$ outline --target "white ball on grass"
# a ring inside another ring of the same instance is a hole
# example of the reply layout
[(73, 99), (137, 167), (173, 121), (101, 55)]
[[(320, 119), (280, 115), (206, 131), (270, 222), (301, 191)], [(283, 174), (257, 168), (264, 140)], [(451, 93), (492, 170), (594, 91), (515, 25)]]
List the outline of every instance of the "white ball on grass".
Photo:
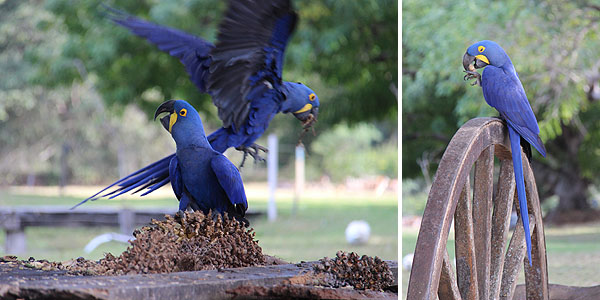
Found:
[(346, 241), (351, 244), (365, 244), (368, 240), (370, 236), (370, 227), (366, 221), (360, 220), (356, 220), (349, 223), (345, 231)]
[(402, 265), (404, 270), (409, 271), (411, 270), (414, 256), (413, 252), (403, 257), (402, 261)]

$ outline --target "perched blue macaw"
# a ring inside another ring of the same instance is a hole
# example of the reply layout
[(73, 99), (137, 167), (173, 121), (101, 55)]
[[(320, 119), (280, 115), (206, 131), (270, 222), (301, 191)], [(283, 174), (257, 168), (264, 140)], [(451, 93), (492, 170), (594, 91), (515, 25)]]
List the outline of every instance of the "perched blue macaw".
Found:
[[(241, 176), (237, 168), (220, 152), (213, 149), (208, 141), (204, 131), (201, 119), (198, 113), (190, 104), (183, 100), (170, 100), (161, 104), (156, 111), (154, 119), (163, 113), (169, 113), (159, 120), (162, 124), (171, 134), (176, 144), (176, 154), (169, 160), (169, 178), (174, 192), (179, 202), (179, 209), (184, 211), (189, 208), (202, 211), (206, 214), (211, 210), (222, 214), (226, 212), (240, 221), (247, 223), (244, 217), (248, 205)], [(78, 204), (84, 203), (87, 199)]]
[[(159, 49), (179, 59), (184, 66), (192, 81), (200, 91), (210, 94), (218, 110), (218, 116), (223, 122), (223, 127), (209, 135), (208, 139), (213, 148), (222, 153), (231, 146), (244, 152), (242, 167), (248, 154), (257, 159), (262, 160), (257, 151), (267, 149), (254, 143), (265, 131), (273, 117), (279, 112), (291, 113), (303, 123), (305, 130), (314, 124), (318, 115), (319, 99), (315, 92), (301, 83), (282, 81), (282, 75), (284, 52), (290, 36), (296, 27), (297, 17), (289, 0), (261, 1), (231, 0), (224, 19), (220, 25), (216, 46), (205, 40), (182, 31), (148, 22), (108, 7), (113, 21), (158, 46)], [(169, 182), (169, 163), (176, 154), (172, 154), (137, 171), (117, 181), (90, 198), (95, 199), (107, 196), (113, 198), (138, 187), (134, 193), (148, 187), (152, 187), (144, 195)], [(101, 196), (97, 196), (114, 185), (119, 188)]]
[[(523, 138), (523, 147), (528, 159), (531, 159), (531, 150), (530, 145), (534, 146), (542, 156), (546, 157), (546, 150), (539, 136), (540, 131), (537, 122), (517, 73), (508, 55), (498, 44), (492, 41), (484, 40), (469, 46), (463, 57), (463, 66), (466, 72), (465, 79), (477, 78), (475, 84), (481, 85), (486, 102), (500, 113), (501, 118), (506, 121), (508, 128), (518, 197), (521, 217), (525, 233), (528, 257), (531, 265), (531, 242), (528, 213), (521, 155), (521, 142)], [(475, 69), (486, 67), (481, 76)]]

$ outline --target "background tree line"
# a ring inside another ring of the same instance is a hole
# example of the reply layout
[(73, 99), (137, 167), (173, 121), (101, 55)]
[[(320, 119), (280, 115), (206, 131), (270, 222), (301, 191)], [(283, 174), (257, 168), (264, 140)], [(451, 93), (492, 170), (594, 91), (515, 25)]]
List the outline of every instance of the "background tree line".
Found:
[[(158, 104), (167, 99), (186, 99), (200, 111), (208, 133), (221, 126), (209, 95), (198, 93), (179, 61), (109, 21), (101, 2), (156, 23), (177, 28), (213, 41), (227, 3), (219, 0), (136, 1), (0, 0), (0, 171), (4, 173), (0, 184), (104, 183), (173, 152), (175, 146), (158, 124), (151, 122), (151, 117)], [(317, 92), (322, 102), (316, 136), (306, 134), (303, 140), (308, 150), (307, 162), (315, 177), (326, 174), (338, 181), (348, 176), (386, 174), (394, 178), (397, 173), (397, 85), (398, 22), (396, 1), (294, 1), (301, 19), (286, 53), (284, 80), (302, 81)], [(288, 166), (293, 150), (301, 131), (299, 121), (281, 114), (271, 124), (269, 130), (259, 142), (266, 145), (266, 136), (273, 131), (280, 136), (282, 146), (281, 165)], [(366, 151), (371, 154), (356, 158)], [(330, 143), (337, 136), (338, 144)]]
[(600, 2), (583, 0), (566, 2), (557, 0), (539, 1), (436, 1), (434, 6), (430, 1), (403, 0), (402, 75), (403, 94), (402, 119), (403, 131), (402, 170), (403, 178), (432, 177), (445, 147), (456, 130), (469, 119), (479, 116), (498, 116), (497, 112), (485, 103), (480, 88), (471, 87), (463, 78), (461, 59), (467, 47), (477, 41), (485, 39), (497, 41), (508, 53), (518, 73), (540, 125), (542, 139), (549, 153), (545, 159), (535, 154), (532, 162), (542, 201), (555, 194), (560, 200), (555, 211), (586, 210), (593, 206), (590, 188), (599, 185), (598, 172), (600, 165), (600, 61), (598, 31), (600, 16)]

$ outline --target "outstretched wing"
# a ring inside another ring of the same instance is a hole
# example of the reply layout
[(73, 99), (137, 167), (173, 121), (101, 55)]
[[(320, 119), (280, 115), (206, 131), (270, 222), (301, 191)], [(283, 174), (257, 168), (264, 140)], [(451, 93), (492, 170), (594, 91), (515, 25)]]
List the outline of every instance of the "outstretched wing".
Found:
[(205, 83), (205, 78), (210, 64), (209, 53), (215, 47), (212, 43), (179, 30), (159, 25), (137, 18), (119, 10), (106, 6), (109, 12), (109, 18), (114, 22), (128, 29), (136, 35), (145, 38), (154, 44), (161, 50), (179, 59), (184, 66), (192, 81), (202, 92), (206, 92)]
[(297, 16), (293, 10), (289, 0), (265, 1), (231, 0), (224, 19), (220, 25), (217, 44), (211, 53), (212, 61), (207, 79), (207, 89), (213, 98), (213, 102), (218, 108), (218, 114), (223, 123), (223, 127), (234, 126), (234, 131), (239, 130), (247, 119), (252, 101), (261, 97), (266, 85), (269, 89), (276, 88), (281, 84), (281, 75), (285, 48), (289, 38), (295, 28)]
[[(143, 196), (149, 194), (169, 182), (169, 165), (172, 159), (176, 157), (174, 153), (137, 171), (127, 176), (116, 181), (92, 196), (84, 200), (71, 208), (73, 209), (83, 204), (88, 201), (93, 201), (101, 198), (110, 196), (111, 199), (128, 192), (133, 189), (137, 188), (138, 189), (131, 193), (134, 194), (144, 189), (148, 188), (149, 189), (140, 196)], [(114, 187), (116, 188), (101, 195), (100, 194)]]
[(523, 138), (532, 145), (545, 157), (546, 151), (542, 141), (539, 137), (539, 128), (534, 114), (518, 77), (514, 76), (514, 78), (508, 75), (502, 70), (493, 66), (487, 66), (482, 76), (482, 85), (484, 96), (489, 105), (497, 109), (510, 126), (512, 126), (519, 134)]
[(247, 209), (248, 205), (241, 176), (237, 168), (223, 155), (215, 155), (211, 161), (211, 167), (216, 176), (219, 183), (227, 195), (232, 205), (236, 207), (241, 206), (243, 210), (240, 212), (242, 217)]

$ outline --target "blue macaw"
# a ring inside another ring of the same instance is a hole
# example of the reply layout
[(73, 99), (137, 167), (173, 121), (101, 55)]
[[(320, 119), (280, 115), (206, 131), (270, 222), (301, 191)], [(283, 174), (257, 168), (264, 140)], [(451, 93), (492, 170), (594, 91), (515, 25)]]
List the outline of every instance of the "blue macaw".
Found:
[[(151, 23), (129, 15), (116, 9), (108, 8), (112, 20), (123, 27), (157, 45), (159, 49), (179, 59), (184, 66), (192, 81), (200, 91), (210, 94), (218, 110), (218, 115), (224, 126), (207, 137), (213, 149), (222, 153), (231, 146), (244, 152), (242, 167), (248, 153), (256, 159), (263, 160), (258, 154), (259, 150), (265, 151), (267, 149), (253, 143), (265, 132), (273, 117), (279, 112), (291, 113), (302, 122), (306, 131), (317, 120), (319, 104), (319, 99), (315, 92), (302, 83), (282, 81), (282, 73), (285, 47), (296, 26), (297, 16), (289, 0), (259, 1), (231, 0), (224, 19), (220, 25), (216, 45), (202, 39), (179, 30)], [(137, 171), (113, 183), (90, 198), (95, 199), (107, 196), (115, 197), (136, 188), (135, 193), (145, 188), (150, 187), (142, 196), (147, 194), (169, 182), (169, 163), (176, 154), (172, 154)], [(99, 194), (114, 186), (119, 187), (103, 196)]]
[[(463, 57), (463, 66), (466, 72), (465, 79), (477, 78), (474, 84), (479, 84), (482, 88), (485, 100), (489, 105), (497, 109), (502, 119), (506, 121), (508, 127), (516, 185), (521, 217), (525, 233), (528, 257), (531, 266), (531, 242), (528, 213), (521, 155), (521, 139), (526, 156), (531, 160), (531, 150), (530, 145), (534, 146), (542, 156), (546, 157), (546, 150), (539, 136), (539, 129), (536, 118), (533, 112), (517, 73), (508, 55), (498, 44), (492, 41), (483, 40), (468, 47)], [(481, 76), (475, 69), (486, 67)]]
[[(208, 141), (204, 131), (201, 119), (198, 113), (190, 104), (183, 100), (170, 100), (161, 104), (156, 111), (154, 118), (164, 113), (169, 113), (160, 119), (161, 124), (170, 132), (176, 144), (176, 153), (169, 161), (169, 178), (174, 192), (179, 202), (179, 209), (184, 211), (188, 209), (199, 210), (207, 214), (211, 210), (220, 214), (227, 212), (229, 216), (234, 217), (247, 224), (244, 218), (248, 205), (241, 176), (237, 168), (220, 152), (213, 149)], [(88, 199), (78, 204), (83, 204)]]

